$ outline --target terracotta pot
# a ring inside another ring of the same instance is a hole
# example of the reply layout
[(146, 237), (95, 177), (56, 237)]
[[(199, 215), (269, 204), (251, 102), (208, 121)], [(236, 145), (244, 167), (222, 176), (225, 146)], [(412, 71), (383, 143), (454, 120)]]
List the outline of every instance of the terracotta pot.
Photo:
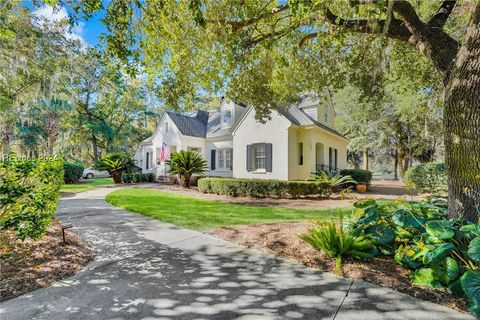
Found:
[(357, 184), (356, 189), (359, 193), (365, 193), (367, 189), (367, 188), (366, 184), (362, 183), (358, 183), (360, 184)]

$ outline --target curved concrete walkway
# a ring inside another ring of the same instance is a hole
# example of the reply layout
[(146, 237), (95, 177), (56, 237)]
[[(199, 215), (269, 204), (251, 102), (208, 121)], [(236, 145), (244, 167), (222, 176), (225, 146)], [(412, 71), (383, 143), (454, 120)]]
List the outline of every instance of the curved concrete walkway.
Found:
[(333, 275), (237, 246), (202, 233), (181, 228), (114, 207), (105, 202), (104, 196), (113, 189), (100, 189), (79, 194), (61, 200), (57, 216), (65, 223), (72, 223), (76, 231), (89, 240), (98, 253), (96, 259), (83, 271), (50, 287), (4, 302), (0, 306), (0, 320), (67, 319), (232, 319), (386, 319), (471, 319), (468, 315), (458, 313), (453, 310), (364, 282), (338, 278)]

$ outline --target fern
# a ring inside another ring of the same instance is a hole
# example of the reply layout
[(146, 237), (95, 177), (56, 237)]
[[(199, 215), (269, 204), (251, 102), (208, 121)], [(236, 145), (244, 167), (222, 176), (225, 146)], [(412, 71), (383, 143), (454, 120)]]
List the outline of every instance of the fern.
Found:
[(309, 244), (315, 249), (324, 253), (331, 257), (336, 258), (336, 271), (339, 275), (343, 275), (342, 268), (342, 256), (349, 256), (355, 259), (370, 259), (374, 257), (376, 253), (376, 248), (373, 240), (370, 239), (369, 236), (363, 235), (358, 236), (355, 230), (349, 229), (344, 229), (342, 223), (337, 224), (333, 222), (320, 222), (317, 227), (309, 229), (307, 234), (298, 236), (300, 239)]

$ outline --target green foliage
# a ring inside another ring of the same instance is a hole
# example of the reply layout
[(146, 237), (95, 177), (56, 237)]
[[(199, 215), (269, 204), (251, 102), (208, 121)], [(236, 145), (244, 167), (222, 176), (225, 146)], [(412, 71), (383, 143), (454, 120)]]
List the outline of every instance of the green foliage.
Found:
[(106, 155), (93, 164), (94, 169), (101, 171), (108, 171), (111, 176), (113, 177), (114, 183), (122, 183), (121, 178), (123, 172), (131, 170), (135, 168), (135, 164), (132, 158), (128, 154), (124, 153), (112, 153)]
[(155, 178), (154, 174), (150, 173), (143, 173), (133, 172), (135, 173), (128, 172), (124, 172), (122, 175), (122, 183), (147, 183), (154, 182)]
[(321, 170), (317, 170), (316, 172), (312, 173), (311, 180), (313, 180), (329, 188), (329, 194), (326, 196), (328, 197), (333, 193), (334, 189), (348, 184), (349, 185), (358, 183), (349, 175), (341, 176), (337, 176), (329, 177), (327, 173), (325, 171)]
[(59, 189), (63, 182), (63, 159), (31, 160), (18, 160), (14, 158), (0, 162), (0, 229), (7, 229), (14, 230), (18, 239), (25, 240), (27, 237), (35, 239), (41, 237), (49, 226), (56, 211), (59, 197)]
[(326, 222), (320, 222), (317, 227), (309, 229), (307, 234), (298, 237), (309, 244), (317, 250), (327, 254), (328, 256), (336, 258), (336, 270), (338, 274), (342, 275), (341, 265), (342, 257), (345, 256), (349, 256), (356, 259), (372, 259), (378, 252), (375, 247), (374, 242), (369, 235), (358, 235), (355, 230), (349, 229), (350, 228), (345, 229), (342, 223)]
[(83, 170), (84, 172), (84, 167), (82, 163), (78, 162), (69, 162), (65, 161), (63, 164), (64, 174), (64, 182), (67, 184), (77, 183), (80, 178), (82, 178)]
[(462, 289), (463, 289), (468, 299), (468, 306), (469, 310), (477, 319), (480, 318), (480, 270), (467, 270), (463, 275), (460, 280)]
[(198, 187), (200, 192), (207, 193), (213, 193), (222, 195), (235, 196), (265, 197), (280, 198), (285, 198), (289, 197), (293, 198), (304, 197), (327, 197), (330, 193), (330, 189), (327, 185), (313, 181), (286, 181), (278, 180), (256, 179), (213, 178), (203, 178), (198, 181)]
[[(469, 303), (472, 314), (478, 311), (479, 305), (475, 298), (480, 289), (479, 283), (474, 283), (480, 269), (480, 249), (479, 224), (468, 223), (462, 219), (447, 220), (447, 203), (434, 197), (418, 202), (399, 202), (395, 204), (380, 205), (373, 199), (357, 201), (354, 205), (361, 213), (352, 226), (359, 234), (368, 235), (374, 240), (377, 247), (383, 254), (392, 255), (397, 263), (412, 270), (411, 279), (414, 283), (437, 288), (448, 288), (457, 295), (466, 297)], [(461, 280), (465, 278), (470, 280)]]
[(193, 151), (183, 150), (178, 151), (171, 154), (170, 158), (165, 162), (169, 166), (170, 174), (176, 175), (176, 174), (180, 175), (183, 182), (183, 187), (189, 188), (190, 186), (191, 177), (195, 174), (199, 175), (203, 175), (207, 167), (207, 163), (199, 153)]
[(358, 183), (365, 183), (369, 186), (372, 179), (372, 172), (368, 171), (369, 170), (357, 169), (345, 169), (340, 171), (340, 175), (343, 176), (349, 176)]
[(406, 173), (404, 179), (406, 184), (416, 187), (418, 191), (440, 195), (445, 195), (447, 192), (447, 176), (446, 167), (444, 163), (426, 163), (410, 168)]

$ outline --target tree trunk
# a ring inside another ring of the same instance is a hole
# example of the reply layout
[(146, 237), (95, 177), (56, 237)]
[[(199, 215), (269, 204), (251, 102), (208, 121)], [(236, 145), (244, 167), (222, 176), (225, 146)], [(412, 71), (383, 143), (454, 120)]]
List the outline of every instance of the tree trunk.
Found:
[(446, 87), (444, 119), (445, 129), (445, 155), (448, 175), (449, 207), (449, 218), (464, 216), (469, 221), (478, 222), (480, 206), (480, 2), (478, 2), (468, 27), (464, 45), (460, 48), (451, 71)]
[(99, 155), (98, 150), (97, 139), (95, 135), (93, 133), (92, 136), (92, 145), (94, 157), (94, 161), (100, 160), (99, 159)]
[(48, 135), (48, 153), (49, 155), (53, 155), (53, 151), (55, 140), (55, 135), (50, 133)]
[(122, 173), (124, 172), (118, 171), (114, 171), (116, 172), (112, 172), (112, 177), (115, 184), (121, 184), (122, 182)]
[(6, 125), (2, 133), (2, 152), (4, 156), (8, 155), (10, 153), (11, 135), (10, 125)]
[(370, 149), (366, 148), (364, 154), (364, 170), (369, 170), (369, 150)]
[(395, 152), (394, 159), (394, 180), (398, 180), (398, 152)]
[(184, 175), (183, 178), (184, 182), (183, 180), (183, 186), (186, 188), (190, 188), (190, 181), (191, 175)]

